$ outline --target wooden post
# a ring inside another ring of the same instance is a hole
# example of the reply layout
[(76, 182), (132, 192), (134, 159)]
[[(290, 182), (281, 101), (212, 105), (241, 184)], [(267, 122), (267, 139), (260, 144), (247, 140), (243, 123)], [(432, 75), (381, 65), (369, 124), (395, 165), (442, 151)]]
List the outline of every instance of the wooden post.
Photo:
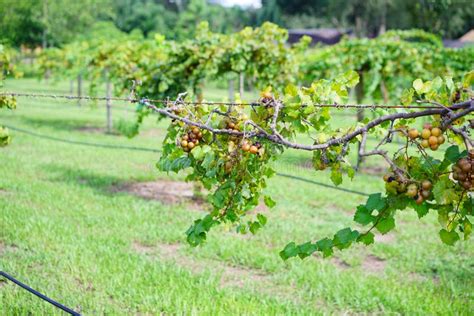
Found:
[(243, 99), (244, 91), (244, 74), (241, 72), (239, 75), (239, 90), (240, 98)]
[(380, 83), (380, 88), (381, 92), (384, 102), (384, 104), (387, 104), (389, 101), (389, 96), (388, 91), (385, 84), (384, 80), (382, 79)]
[[(362, 104), (362, 103), (364, 99), (364, 87), (363, 72), (359, 70), (359, 78), (360, 78), (359, 82), (356, 86), (355, 88), (356, 98), (357, 104)], [(359, 155), (361, 144), (359, 141), (358, 146), (357, 157), (356, 170), (358, 170), (360, 166), (363, 161), (363, 157)], [(362, 109), (357, 109), (357, 121), (359, 122), (363, 120), (364, 118), (364, 110)]]
[(80, 99), (82, 91), (82, 76), (80, 73), (77, 77), (77, 90), (78, 102), (77, 101), (78, 106), (81, 106), (81, 99)]
[(228, 86), (229, 100), (230, 102), (234, 102), (235, 93), (234, 88), (234, 79), (229, 79), (228, 82)]
[(106, 105), (107, 127), (107, 133), (112, 133), (113, 124), (112, 123), (112, 110), (111, 105), (112, 107), (112, 102), (110, 98), (112, 97), (112, 85), (110, 81), (111, 80), (107, 80), (106, 85), (106, 98), (107, 96)]

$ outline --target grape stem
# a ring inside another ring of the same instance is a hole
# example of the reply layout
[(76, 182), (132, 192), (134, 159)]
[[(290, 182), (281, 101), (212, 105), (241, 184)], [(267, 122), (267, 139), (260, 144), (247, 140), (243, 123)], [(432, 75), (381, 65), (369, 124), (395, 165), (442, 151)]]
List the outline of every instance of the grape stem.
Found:
[[(302, 150), (312, 151), (328, 149), (330, 147), (346, 143), (360, 135), (364, 136), (368, 131), (381, 124), (388, 121), (393, 121), (401, 119), (407, 119), (437, 115), (444, 117), (449, 113), (449, 117), (445, 119), (442, 126), (446, 128), (454, 121), (474, 111), (474, 101), (471, 100), (455, 104), (450, 107), (451, 112), (443, 108), (437, 109), (429, 109), (421, 111), (411, 112), (403, 112), (390, 114), (381, 116), (369, 122), (365, 125), (355, 130), (340, 137), (333, 138), (323, 143), (308, 145), (296, 143), (286, 139), (277, 131), (276, 126), (282, 103), (274, 100), (273, 104), (274, 112), (270, 126), (271, 132), (268, 132), (263, 128), (254, 122), (250, 120), (245, 121), (245, 123), (254, 127), (255, 131), (246, 132), (244, 136), (243, 132), (230, 129), (223, 129), (215, 128), (208, 124), (206, 124), (177, 115), (171, 112), (169, 108), (159, 108), (145, 99), (140, 101), (150, 109), (158, 113), (189, 125), (198, 127), (209, 131), (214, 134), (223, 134), (240, 136), (265, 138), (272, 142), (291, 148)], [(381, 154), (381, 152), (376, 152), (372, 154)], [(458, 112), (454, 112), (454, 110), (462, 110)]]

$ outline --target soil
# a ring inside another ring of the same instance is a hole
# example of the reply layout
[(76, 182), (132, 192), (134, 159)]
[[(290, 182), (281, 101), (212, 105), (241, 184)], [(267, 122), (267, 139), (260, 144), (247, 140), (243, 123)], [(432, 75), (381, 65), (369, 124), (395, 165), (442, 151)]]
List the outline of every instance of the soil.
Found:
[(199, 210), (205, 209), (205, 202), (202, 198), (194, 196), (193, 184), (181, 181), (163, 180), (158, 180), (150, 182), (140, 182), (130, 183), (113, 186), (111, 189), (112, 192), (123, 192), (131, 194), (147, 200), (152, 200), (159, 201), (165, 204), (174, 204), (187, 203), (191, 205), (192, 209)]
[(181, 250), (183, 246), (177, 243), (169, 244), (160, 243), (154, 246), (142, 244), (142, 243), (136, 241), (132, 243), (132, 250), (137, 253), (166, 261), (171, 261), (195, 274), (200, 274), (212, 267), (212, 271), (217, 271), (220, 276), (220, 285), (224, 287), (243, 287), (247, 281), (254, 283), (268, 282), (270, 276), (262, 271), (257, 269), (252, 269), (236, 266), (231, 266), (216, 260), (206, 259), (196, 259), (182, 252)]
[(385, 260), (374, 255), (368, 254), (370, 255), (367, 255), (362, 264), (362, 269), (367, 272), (376, 274), (384, 271), (386, 266), (386, 260)]

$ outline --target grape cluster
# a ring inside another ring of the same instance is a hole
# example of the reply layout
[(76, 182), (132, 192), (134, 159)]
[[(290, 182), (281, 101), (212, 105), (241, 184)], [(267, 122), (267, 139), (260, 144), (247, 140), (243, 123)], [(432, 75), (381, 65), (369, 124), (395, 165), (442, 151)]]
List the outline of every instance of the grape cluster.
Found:
[(413, 128), (408, 131), (408, 137), (413, 140), (418, 139), (416, 138), (421, 138), (421, 146), (424, 148), (429, 148), (434, 151), (438, 149), (440, 145), (442, 145), (445, 141), (442, 130), (438, 127), (433, 127), (433, 125), (427, 122), (423, 127), (421, 134), (417, 129)]
[(431, 180), (424, 180), (420, 183), (412, 182), (407, 184), (394, 174), (387, 174), (383, 177), (386, 184), (387, 191), (393, 193), (404, 194), (409, 197), (414, 199), (417, 204), (421, 204), (426, 200), (430, 200), (432, 193), (431, 191), (433, 187)]
[(462, 158), (457, 161), (457, 163), (453, 165), (452, 169), (453, 173), (452, 175), (454, 180), (458, 181), (458, 184), (465, 189), (470, 191), (474, 191), (474, 150), (470, 150), (468, 157)]
[(261, 101), (265, 103), (271, 101), (273, 98), (273, 96), (271, 92), (269, 91), (265, 91), (261, 93)]
[(244, 140), (242, 143), (241, 147), (243, 151), (248, 152), (252, 154), (256, 154), (258, 153), (263, 154), (263, 149), (261, 143), (258, 142), (252, 143), (248, 140)]
[(180, 144), (184, 151), (187, 152), (191, 151), (194, 148), (198, 145), (199, 145), (200, 141), (201, 140), (203, 135), (200, 129), (199, 128), (194, 126), (195, 127), (191, 127), (189, 131), (181, 137)]

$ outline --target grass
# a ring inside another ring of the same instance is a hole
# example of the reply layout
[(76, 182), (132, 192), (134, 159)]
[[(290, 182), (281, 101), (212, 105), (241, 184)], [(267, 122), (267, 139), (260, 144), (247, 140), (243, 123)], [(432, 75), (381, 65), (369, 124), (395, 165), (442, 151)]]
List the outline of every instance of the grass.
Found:
[[(162, 179), (182, 179), (182, 175), (160, 174), (154, 167), (159, 153), (82, 146), (60, 142), (12, 131), (14, 143), (0, 150), (0, 268), (54, 299), (85, 314), (197, 314), (201, 315), (322, 314), (362, 313), (468, 315), (474, 310), (474, 241), (459, 242), (455, 247), (444, 246), (439, 240), (436, 216), (432, 213), (419, 221), (411, 209), (398, 213), (396, 231), (370, 247), (358, 247), (336, 254), (336, 259), (312, 258), (282, 262), (277, 253), (290, 241), (300, 242), (322, 238), (352, 223), (353, 211), (363, 197), (281, 177), (272, 178), (267, 191), (279, 202), (275, 209), (265, 212), (269, 219), (267, 226), (255, 236), (248, 237), (235, 234), (231, 227), (220, 227), (211, 233), (205, 246), (194, 250), (186, 245), (184, 232), (193, 220), (205, 213), (191, 210), (189, 204), (168, 205), (113, 191), (111, 187), (126, 183)], [(20, 99), (17, 111), (0, 111), (0, 122), (55, 137), (79, 141), (158, 148), (164, 132), (165, 122), (156, 123), (148, 118), (141, 136), (130, 140), (116, 135), (107, 135), (98, 130), (106, 125), (103, 105), (77, 107), (75, 103), (45, 99)], [(0, 282), (0, 305), (6, 315), (32, 315), (60, 314), (57, 309), (9, 282)], [(302, 176), (329, 184), (327, 172), (317, 173), (299, 165), (310, 157), (307, 153), (287, 151), (282, 163), (276, 165), (278, 171)], [(67, 83), (51, 86), (27, 79), (8, 81), (6, 89), (20, 91), (67, 92)], [(370, 193), (380, 191), (383, 185), (379, 177), (360, 173), (353, 181), (344, 181), (344, 187)], [(115, 109), (114, 118), (133, 119), (133, 112)], [(238, 284), (227, 279), (239, 279)], [(370, 159), (369, 164), (378, 165)]]

